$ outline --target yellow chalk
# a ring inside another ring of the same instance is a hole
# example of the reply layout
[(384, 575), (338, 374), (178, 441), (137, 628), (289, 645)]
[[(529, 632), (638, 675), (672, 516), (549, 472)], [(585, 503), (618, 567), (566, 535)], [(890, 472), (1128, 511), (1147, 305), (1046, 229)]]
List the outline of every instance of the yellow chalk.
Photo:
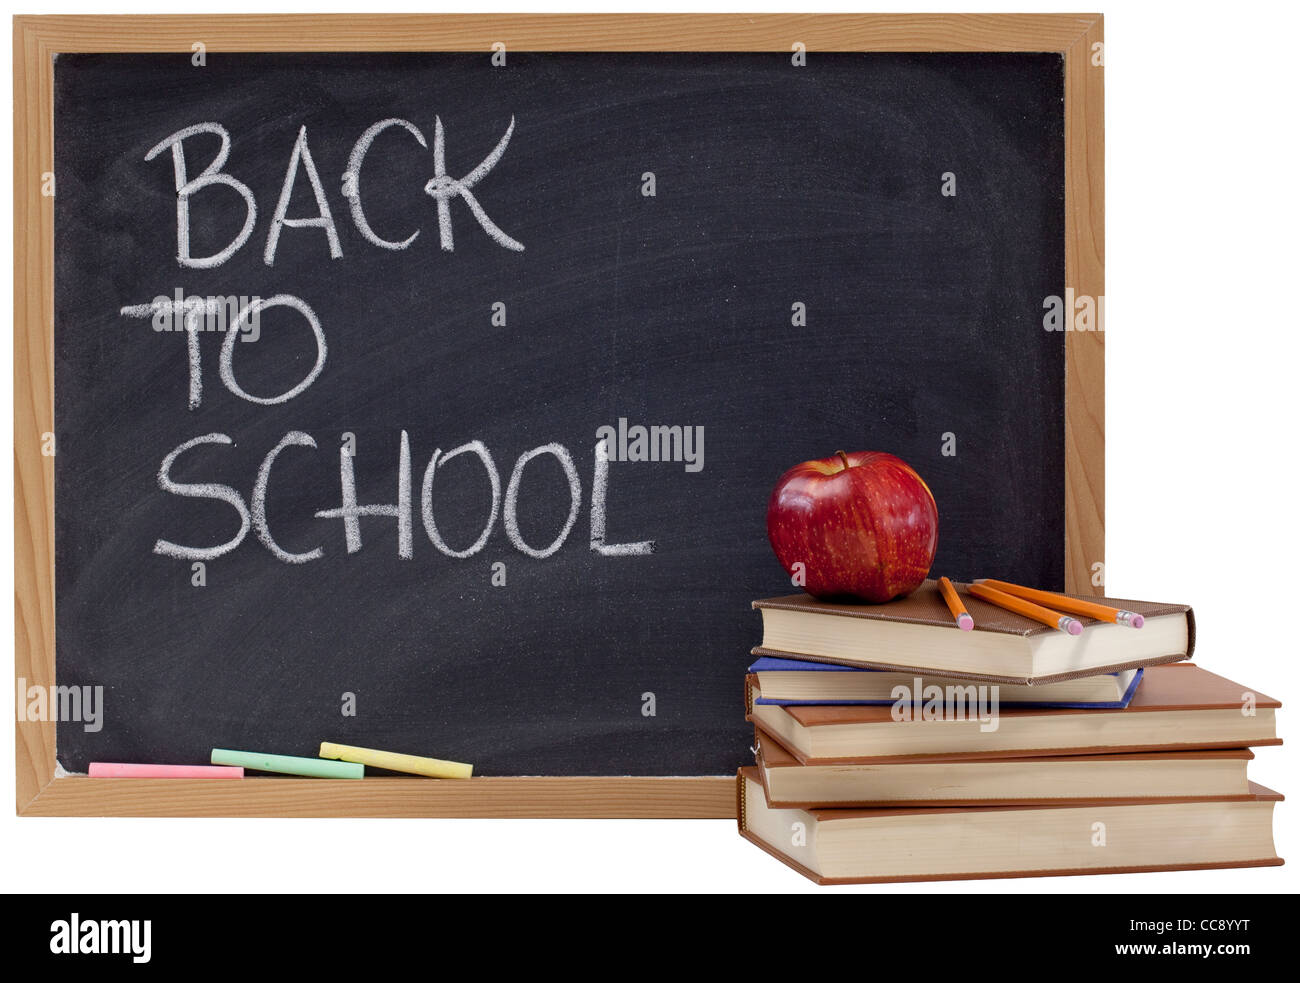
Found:
[(468, 764), (411, 755), (323, 742), (320, 746), (318, 757), (356, 763), (366, 766), (442, 779), (466, 779), (472, 777), (472, 765)]

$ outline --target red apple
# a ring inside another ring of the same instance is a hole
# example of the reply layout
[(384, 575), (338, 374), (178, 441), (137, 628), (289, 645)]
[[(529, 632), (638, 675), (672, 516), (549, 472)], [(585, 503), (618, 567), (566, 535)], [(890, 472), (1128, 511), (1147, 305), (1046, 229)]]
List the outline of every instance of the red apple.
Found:
[(834, 457), (804, 462), (788, 470), (777, 483), (768, 504), (767, 525), (769, 540), (780, 562), (793, 577), (802, 568), (804, 589), (820, 599), (856, 598), (879, 603), (910, 593), (922, 583), (931, 568), (937, 547), (938, 515), (934, 497), (918, 473), (895, 455), (871, 451), (846, 454), (840, 450)]

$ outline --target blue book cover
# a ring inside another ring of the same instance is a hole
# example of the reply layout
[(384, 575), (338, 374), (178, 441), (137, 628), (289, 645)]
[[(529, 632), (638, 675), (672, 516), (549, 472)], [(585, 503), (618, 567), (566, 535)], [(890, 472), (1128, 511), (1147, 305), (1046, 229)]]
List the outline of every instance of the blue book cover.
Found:
[[(1144, 675), (1144, 669), (1137, 669), (1122, 697), (1117, 701), (1091, 702), (1061, 702), (1048, 699), (1031, 701), (1012, 699), (999, 699), (999, 705), (1005, 707), (1026, 707), (1080, 709), (1122, 709), (1128, 706)], [(765, 656), (760, 658), (748, 668), (748, 672), (755, 673), (797, 671), (871, 673), (884, 671), (868, 668)], [(890, 699), (862, 700), (835, 699), (817, 700), (778, 700), (758, 696), (754, 702), (761, 704), (791, 706), (839, 705), (891, 705), (897, 701)], [(1040, 688), (1049, 692), (1053, 684), (1046, 684)], [(926, 677), (924, 673), (917, 672), (906, 675)], [(1098, 675), (1120, 676), (1119, 672)], [(930, 678), (948, 678), (940, 674)], [(1008, 689), (1007, 685), (1000, 685), (1002, 690)]]

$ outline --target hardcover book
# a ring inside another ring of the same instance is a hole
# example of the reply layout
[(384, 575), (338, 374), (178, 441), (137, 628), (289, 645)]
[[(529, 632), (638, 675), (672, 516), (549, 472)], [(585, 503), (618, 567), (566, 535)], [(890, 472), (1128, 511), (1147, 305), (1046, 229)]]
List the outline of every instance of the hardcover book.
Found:
[(750, 681), (746, 687), (747, 719), (775, 738), (803, 764), (894, 760), (914, 756), (995, 757), (1142, 752), (1277, 745), (1275, 712), (1281, 703), (1188, 662), (1150, 668), (1128, 707), (1114, 710), (1038, 708), (1001, 709), (994, 704), (995, 687), (965, 683), (945, 689), (939, 703), (903, 702), (890, 706), (776, 706), (757, 702), (761, 692)]
[[(943, 687), (958, 682), (958, 678), (911, 671), (888, 671), (803, 660), (763, 656), (749, 667), (762, 693), (758, 702), (777, 705), (886, 705), (894, 703), (896, 686), (916, 688), (916, 680), (921, 674), (922, 686), (935, 685)], [(1126, 707), (1142, 678), (1143, 669), (1135, 668), (1119, 672), (1034, 685), (999, 683), (1001, 706), (1045, 706), (1111, 709)]]
[(1115, 803), (1196, 798), (1242, 798), (1248, 796), (1247, 764), (1254, 756), (1248, 749), (1194, 750), (1161, 753), (1031, 757), (1027, 758), (921, 759), (883, 763), (871, 759), (827, 765), (803, 765), (776, 740), (756, 731), (756, 765), (769, 806), (802, 808), (885, 807), (905, 805), (997, 805), (1102, 801)]
[(803, 659), (889, 670), (921, 671), (950, 676), (1025, 685), (1068, 680), (1183, 660), (1194, 651), (1195, 625), (1192, 609), (1186, 605), (1105, 598), (1085, 598), (1144, 615), (1145, 626), (1137, 629), (1078, 616), (1085, 627), (1081, 635), (1072, 636), (986, 602), (957, 587), (976, 626), (972, 632), (958, 629), (934, 581), (928, 580), (911, 595), (883, 604), (829, 603), (804, 594), (752, 602), (763, 618), (763, 643), (753, 650), (753, 655)]
[(1119, 805), (1102, 801), (1064, 805), (994, 806), (973, 808), (803, 809), (769, 807), (756, 769), (745, 768), (737, 773), (737, 823), (742, 836), (817, 883), (833, 884), (1135, 872), (1281, 865), (1272, 840), (1272, 806), (1283, 797), (1253, 783), (1247, 798), (1150, 801)]

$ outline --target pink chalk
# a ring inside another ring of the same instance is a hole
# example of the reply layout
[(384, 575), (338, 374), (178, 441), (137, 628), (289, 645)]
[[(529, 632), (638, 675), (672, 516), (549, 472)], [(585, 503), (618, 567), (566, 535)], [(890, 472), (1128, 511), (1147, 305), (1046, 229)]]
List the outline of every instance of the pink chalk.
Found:
[(200, 765), (168, 765), (91, 762), (87, 773), (92, 778), (182, 779), (243, 779), (243, 767)]
[(960, 629), (964, 631), (970, 631), (974, 629), (974, 623), (973, 618), (969, 613), (963, 612), (957, 617), (957, 624)]

